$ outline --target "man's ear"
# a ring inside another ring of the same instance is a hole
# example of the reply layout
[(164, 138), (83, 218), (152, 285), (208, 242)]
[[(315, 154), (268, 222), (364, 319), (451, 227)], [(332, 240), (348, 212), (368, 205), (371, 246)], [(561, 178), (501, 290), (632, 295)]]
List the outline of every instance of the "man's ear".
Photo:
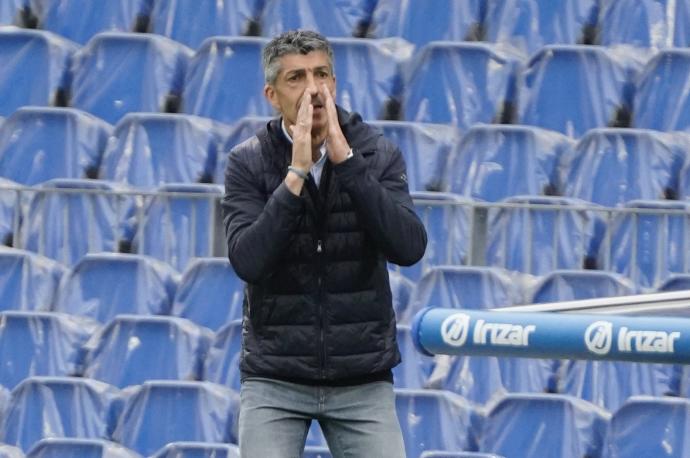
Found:
[(264, 94), (266, 98), (273, 107), (275, 110), (279, 111), (279, 107), (276, 94), (275, 89), (272, 85), (268, 84), (265, 84), (264, 89)]

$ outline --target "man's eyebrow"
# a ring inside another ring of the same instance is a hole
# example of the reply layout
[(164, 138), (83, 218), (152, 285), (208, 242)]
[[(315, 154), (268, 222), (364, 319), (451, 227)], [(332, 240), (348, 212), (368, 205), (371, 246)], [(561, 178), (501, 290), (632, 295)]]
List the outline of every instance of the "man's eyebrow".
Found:
[(292, 69), (285, 72), (285, 76), (289, 76), (302, 74), (306, 72), (307, 71), (303, 68), (298, 68), (296, 69)]

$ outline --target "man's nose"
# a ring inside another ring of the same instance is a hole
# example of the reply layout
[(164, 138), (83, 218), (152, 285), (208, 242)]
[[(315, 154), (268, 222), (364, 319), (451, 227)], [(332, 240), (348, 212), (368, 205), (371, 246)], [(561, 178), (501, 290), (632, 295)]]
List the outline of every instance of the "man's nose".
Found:
[(318, 87), (315, 79), (313, 73), (309, 72), (307, 72), (306, 81), (306, 91), (312, 95), (312, 96), (318, 93)]

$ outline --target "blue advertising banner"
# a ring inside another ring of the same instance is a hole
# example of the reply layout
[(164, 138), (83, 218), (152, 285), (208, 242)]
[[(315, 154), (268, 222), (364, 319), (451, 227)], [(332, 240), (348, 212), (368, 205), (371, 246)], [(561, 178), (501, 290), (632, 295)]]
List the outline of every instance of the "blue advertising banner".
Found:
[(622, 316), (543, 313), (486, 311), (440, 308), (426, 308), (414, 317), (412, 333), (416, 348), (424, 354), (503, 356), (558, 359), (588, 359), (690, 364), (690, 319), (658, 317), (630, 317)]

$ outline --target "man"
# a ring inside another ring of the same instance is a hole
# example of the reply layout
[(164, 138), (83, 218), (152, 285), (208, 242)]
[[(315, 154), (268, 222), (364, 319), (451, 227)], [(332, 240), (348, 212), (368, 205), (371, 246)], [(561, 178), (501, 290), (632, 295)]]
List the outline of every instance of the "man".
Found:
[(244, 302), (241, 403), (239, 425), (240, 450), (243, 458), (300, 457), (311, 421), (318, 420), (334, 457), (403, 458), (405, 452), (395, 410), (391, 368), (400, 362), (386, 261), (408, 266), (420, 260), (426, 248), (426, 232), (414, 212), (407, 185), (405, 166), (400, 151), (358, 116), (336, 107), (332, 49), (323, 36), (309, 31), (291, 31), (274, 38), (264, 49), (265, 95), (281, 116), (231, 151), (226, 172), (226, 192), (223, 203), (230, 262), (247, 285)]

